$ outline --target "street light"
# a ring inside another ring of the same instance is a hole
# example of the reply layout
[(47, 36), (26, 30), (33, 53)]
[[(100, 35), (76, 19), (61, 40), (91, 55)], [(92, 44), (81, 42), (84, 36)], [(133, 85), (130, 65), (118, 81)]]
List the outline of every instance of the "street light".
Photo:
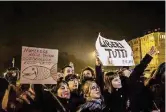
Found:
[(89, 53), (89, 57), (92, 59), (95, 59), (96, 55), (95, 51), (93, 51)]

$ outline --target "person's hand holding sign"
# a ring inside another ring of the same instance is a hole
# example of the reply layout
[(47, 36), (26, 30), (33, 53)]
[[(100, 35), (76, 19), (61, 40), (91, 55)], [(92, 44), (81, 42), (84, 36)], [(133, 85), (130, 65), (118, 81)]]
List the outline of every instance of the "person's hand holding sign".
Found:
[(101, 66), (102, 64), (99, 58), (98, 57), (99, 55), (96, 49), (95, 54), (96, 60), (96, 64), (97, 66)]

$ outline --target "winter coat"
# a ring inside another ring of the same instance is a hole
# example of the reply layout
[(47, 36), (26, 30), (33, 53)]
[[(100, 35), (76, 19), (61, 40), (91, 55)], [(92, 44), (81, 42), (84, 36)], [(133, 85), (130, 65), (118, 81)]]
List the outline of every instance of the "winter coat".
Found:
[(41, 108), (42, 112), (64, 112), (62, 107), (58, 102), (57, 100), (59, 100), (63, 106), (65, 108), (66, 112), (69, 112), (70, 111), (70, 107), (69, 100), (65, 99), (59, 97), (54, 94), (54, 97), (49, 91), (45, 91), (42, 85), (35, 85), (34, 88), (35, 88), (36, 96), (39, 96), (36, 98), (37, 104), (40, 108)]
[(150, 112), (152, 110), (153, 102), (152, 103), (153, 98), (151, 93), (149, 89), (149, 88), (144, 86), (144, 79), (141, 78), (142, 75), (143, 77), (143, 73), (146, 68), (152, 59), (152, 57), (150, 55), (146, 54), (144, 58), (142, 59), (144, 60), (141, 60), (140, 64), (137, 65), (134, 69), (129, 78), (129, 85), (128, 83), (129, 89), (129, 93), (130, 105), (131, 103), (130, 107), (132, 112)]
[(125, 112), (126, 110), (126, 105), (127, 99), (123, 90), (123, 88), (121, 89), (116, 89), (118, 90), (114, 89), (112, 93), (109, 93), (106, 89), (104, 92), (104, 98), (107, 110), (109, 111), (107, 112)]
[(150, 89), (152, 93), (153, 97), (153, 103), (155, 103), (153, 106), (154, 109), (157, 110), (155, 109), (160, 109), (160, 112), (165, 112), (165, 84), (163, 83), (159, 83), (154, 80), (151, 80), (151, 84), (148, 86)]
[(108, 90), (104, 90), (104, 83), (103, 74), (101, 70), (101, 66), (96, 66), (95, 69), (96, 67), (95, 71), (96, 69), (96, 81), (99, 86), (100, 86), (101, 92), (104, 97), (104, 101), (106, 106), (106, 109), (104, 109), (108, 112), (125, 112), (126, 110), (127, 94), (126, 94), (127, 92), (126, 85), (127, 87), (126, 82), (127, 78), (125, 77), (121, 77), (123, 87), (120, 89), (113, 89), (112, 93), (109, 93)]
[(77, 111), (78, 112), (105, 112), (105, 105), (103, 101), (99, 99), (100, 100), (95, 100), (87, 101), (82, 105), (80, 107)]
[(80, 105), (85, 103), (85, 100), (82, 95), (81, 95), (77, 92), (71, 92), (71, 95), (69, 101), (71, 111), (70, 109), (71, 112), (76, 112), (76, 111)]

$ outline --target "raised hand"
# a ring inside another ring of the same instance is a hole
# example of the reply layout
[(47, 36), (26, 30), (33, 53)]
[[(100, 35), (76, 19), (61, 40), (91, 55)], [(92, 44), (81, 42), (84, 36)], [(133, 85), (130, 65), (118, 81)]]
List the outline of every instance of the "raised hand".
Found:
[(95, 51), (96, 63), (97, 66), (100, 66), (102, 64), (99, 58), (98, 57), (99, 55), (97, 51)]

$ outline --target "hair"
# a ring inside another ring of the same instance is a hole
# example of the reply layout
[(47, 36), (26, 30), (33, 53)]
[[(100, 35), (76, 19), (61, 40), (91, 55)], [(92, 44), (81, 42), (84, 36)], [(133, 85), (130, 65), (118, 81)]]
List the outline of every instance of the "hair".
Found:
[(68, 83), (61, 78), (57, 81), (57, 83), (54, 89), (54, 92), (57, 94), (58, 89), (60, 88), (62, 84), (66, 84), (68, 87)]
[(114, 91), (113, 90), (112, 80), (118, 76), (119, 76), (117, 72), (107, 72), (104, 77), (105, 87), (105, 89), (109, 90), (107, 89), (112, 90), (110, 92)]
[(93, 69), (94, 68), (92, 68), (88, 66), (89, 67), (84, 68), (81, 73), (81, 79), (82, 81), (85, 80), (84, 77), (83, 72), (87, 70), (88, 70), (92, 73), (92, 77), (94, 80), (95, 76), (95, 73)]
[[(162, 81), (165, 82), (165, 70), (166, 63), (165, 62), (161, 64), (160, 64), (157, 70), (156, 69), (155, 78), (159, 83)], [(163, 80), (164, 80), (164, 81), (163, 81)]]
[(129, 69), (129, 66), (123, 66), (122, 69)]
[(70, 81), (72, 79), (78, 79), (78, 77), (74, 74), (70, 74), (66, 76), (65, 79), (66, 82)]
[(153, 72), (153, 73), (149, 79), (145, 82), (145, 86), (151, 86), (154, 82), (158, 84), (160, 84), (164, 82), (165, 82), (165, 69), (166, 63), (164, 62), (160, 64), (155, 72)]
[(92, 85), (92, 83), (97, 83), (94, 81), (86, 81), (83, 85), (82, 87), (82, 91), (83, 95), (86, 100), (91, 100), (90, 94), (90, 90)]
[(62, 73), (64, 73), (65, 68), (69, 67), (72, 68), (71, 66), (67, 65), (62, 68)]

